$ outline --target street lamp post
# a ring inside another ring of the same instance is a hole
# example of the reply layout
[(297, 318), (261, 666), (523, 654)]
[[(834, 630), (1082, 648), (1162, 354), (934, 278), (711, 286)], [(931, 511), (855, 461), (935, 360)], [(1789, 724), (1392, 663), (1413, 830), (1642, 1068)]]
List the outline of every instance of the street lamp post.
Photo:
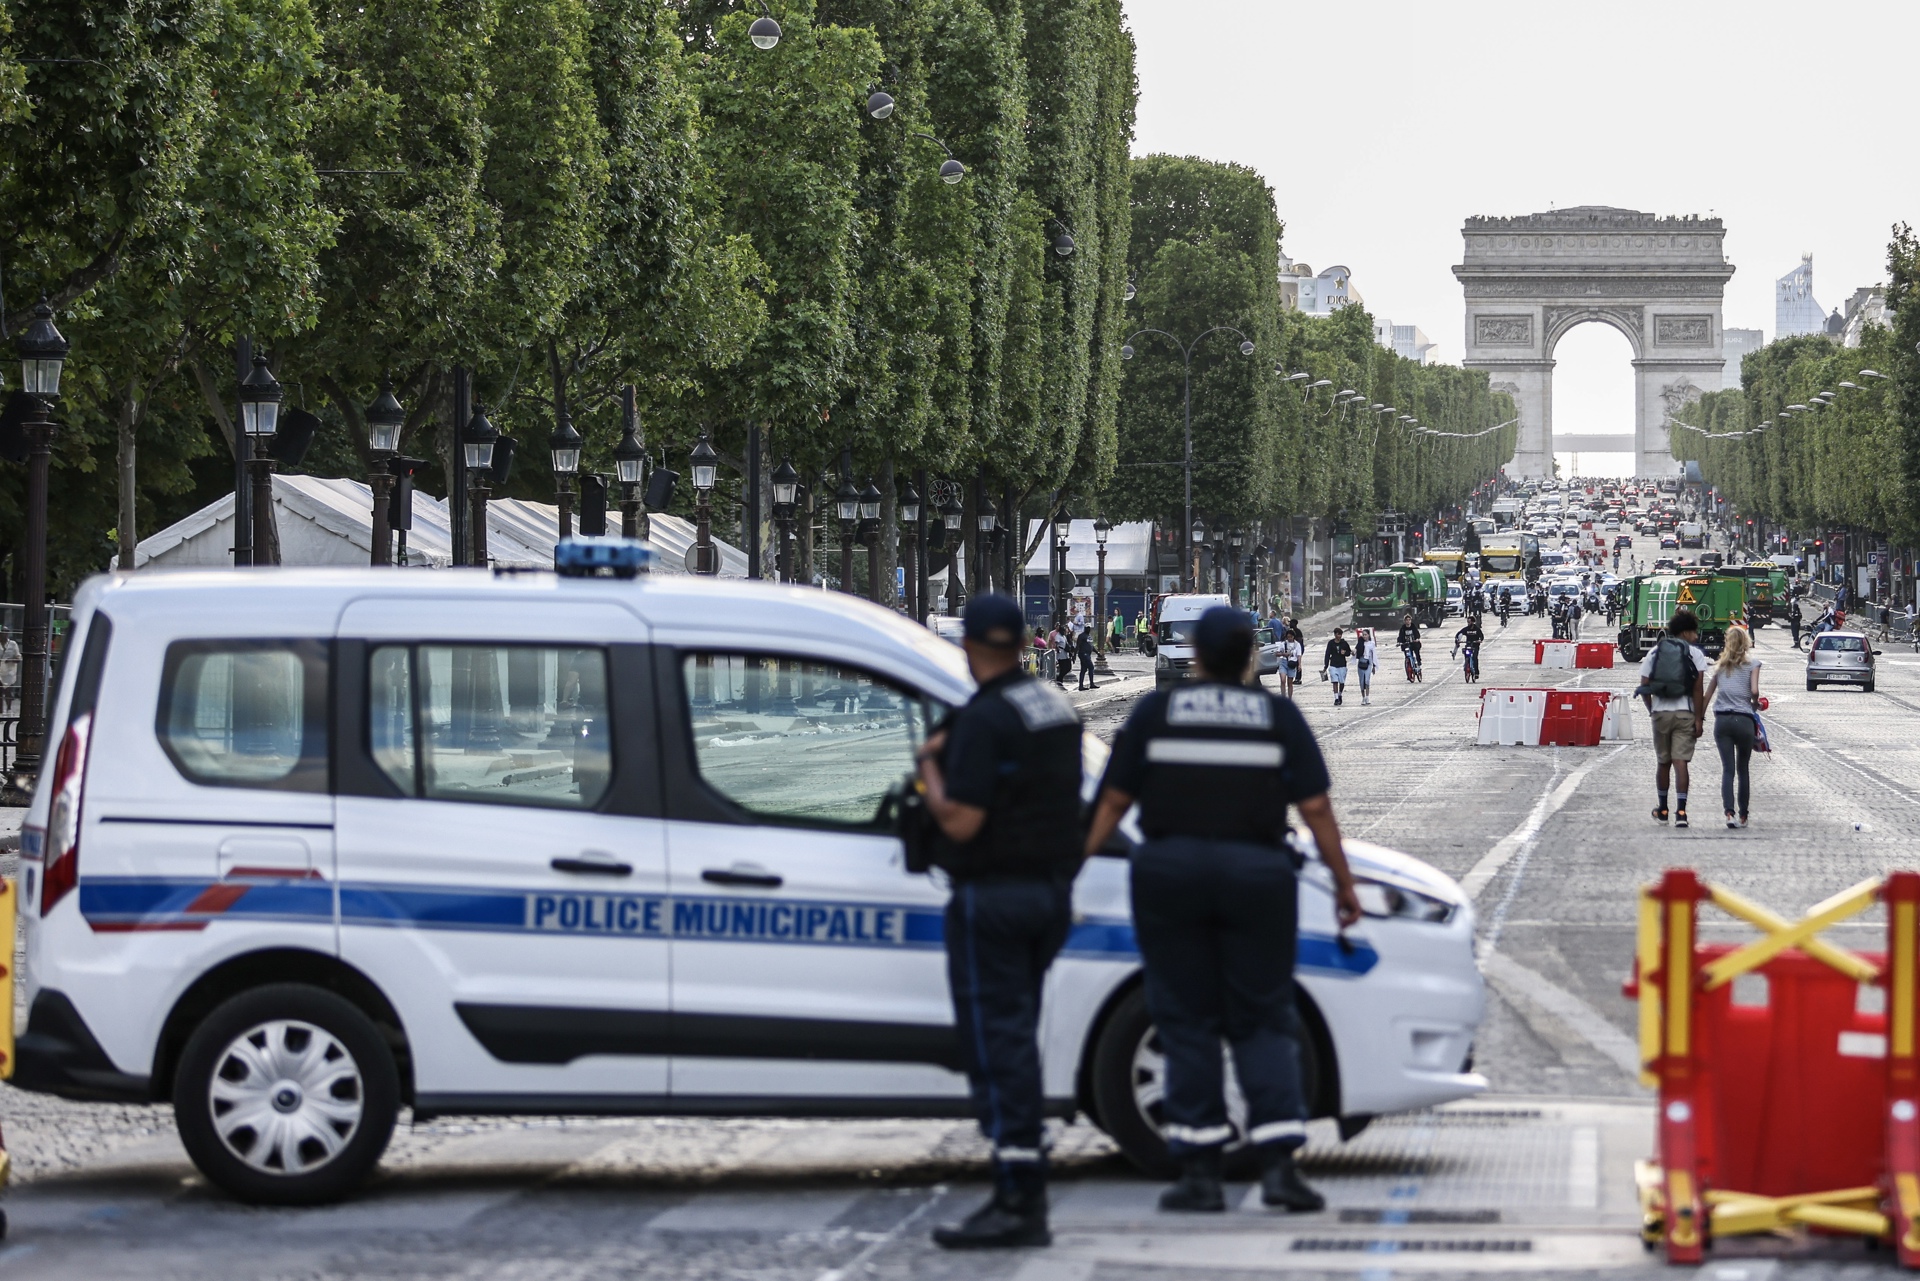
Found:
[(641, 485), (644, 477), (645, 447), (639, 436), (634, 387), (629, 383), (623, 389), (623, 435), (614, 452), (618, 479), (621, 486), (621, 530), (623, 538), (636, 540), (642, 537), (640, 529)]
[(921, 621), (920, 602), (918, 527), (921, 505), (921, 496), (910, 480), (899, 497), (898, 509), (906, 545), (905, 602), (908, 616), (917, 622)]
[(976, 500), (979, 510), (976, 519), (977, 545), (980, 563), (975, 572), (976, 585), (983, 591), (992, 591), (994, 587), (992, 569), (992, 543), (998, 524), (998, 518), (986, 504), (990, 501), (984, 484), (977, 487)]
[(776, 568), (783, 582), (794, 582), (793, 546), (794, 528), (799, 482), (799, 475), (788, 457), (784, 457), (772, 475), (773, 511), (779, 541), (776, 558)]
[(1103, 514), (1097, 517), (1094, 528), (1097, 551), (1097, 567), (1096, 590), (1097, 598), (1096, 623), (1097, 628), (1095, 674), (1100, 675), (1111, 674), (1107, 661), (1109, 625), (1107, 610), (1107, 577), (1106, 568), (1107, 546), (1111, 526)]
[(696, 532), (694, 573), (704, 575), (717, 575), (718, 570), (716, 550), (711, 539), (712, 493), (717, 481), (717, 467), (719, 456), (703, 431), (690, 455), (692, 482), (695, 492)]
[(1053, 580), (1051, 587), (1053, 625), (1058, 628), (1065, 620), (1067, 564), (1073, 516), (1064, 505), (1053, 516), (1053, 537), (1056, 566), (1051, 576)]
[(1230, 567), (1232, 599), (1237, 607), (1242, 604), (1241, 588), (1242, 584), (1242, 551), (1244, 536), (1241, 530), (1237, 528), (1229, 536), (1232, 558)]
[[(1239, 349), (1243, 356), (1251, 356), (1256, 345), (1235, 327), (1222, 325), (1209, 328), (1184, 345), (1171, 334), (1158, 329), (1147, 328), (1134, 332), (1121, 347), (1120, 353), (1122, 360), (1130, 360), (1134, 353), (1130, 339), (1146, 334), (1159, 335), (1174, 343), (1183, 355), (1183, 416), (1184, 530), (1193, 526), (1192, 498), (1193, 470), (1191, 416), (1191, 364), (1193, 352), (1201, 340), (1215, 332), (1232, 332), (1242, 339)], [(1183, 583), (1184, 590), (1192, 591), (1194, 581), (1189, 567)], [(1194, 551), (1190, 543), (1183, 558), (1183, 564), (1191, 567)]]
[(843, 592), (853, 594), (853, 549), (858, 530), (860, 496), (847, 475), (848, 465), (843, 459), (841, 479), (835, 496), (836, 512), (839, 523), (841, 558), (840, 586)]
[(489, 492), (486, 482), (492, 466), (494, 450), (499, 437), (498, 430), (485, 415), (483, 405), (476, 400), (472, 416), (467, 423), (462, 444), (462, 455), (469, 488), (468, 516), (470, 548), (468, 564), (485, 567), (489, 559), (486, 514), (486, 505)]
[(879, 544), (882, 495), (871, 475), (859, 493), (859, 537), (868, 549), (868, 598), (876, 603), (882, 603)]
[(52, 310), (44, 298), (34, 309), (31, 322), (16, 342), (28, 412), (23, 427), (28, 445), (23, 583), (23, 618), (21, 700), (14, 766), (1, 796), (8, 805), (26, 805), (29, 801), (43, 758), (49, 649), (46, 592), (47, 495), (52, 435), (51, 402), (58, 398), (62, 366), (71, 346), (54, 326)]
[(952, 497), (942, 509), (941, 514), (949, 556), (947, 598), (948, 616), (957, 616), (960, 612), (963, 597), (959, 569), (961, 540), (960, 535), (964, 513), (963, 508), (957, 497)]
[(555, 479), (559, 537), (564, 540), (573, 537), (573, 513), (574, 479), (579, 469), (581, 454), (582, 438), (571, 422), (569, 413), (563, 408), (556, 413), (555, 427), (549, 438), (550, 456)]
[(1200, 551), (1206, 544), (1207, 530), (1202, 522), (1191, 522), (1187, 532), (1190, 539), (1188, 546), (1188, 561), (1183, 567), (1183, 577), (1185, 589), (1192, 592), (1194, 585), (1200, 581), (1200, 568), (1198, 562)]
[(369, 453), (373, 463), (368, 477), (372, 494), (372, 532), (371, 565), (385, 567), (393, 564), (392, 531), (390, 504), (395, 478), (391, 462), (397, 454), (406, 413), (393, 394), (391, 379), (383, 380), (380, 396), (365, 412), (369, 436)]
[(265, 355), (255, 354), (251, 369), (238, 388), (243, 430), (252, 447), (251, 470), (254, 564), (277, 565), (280, 558), (274, 522), (271, 484), (273, 461), (270, 453), (284, 392), (272, 373)]

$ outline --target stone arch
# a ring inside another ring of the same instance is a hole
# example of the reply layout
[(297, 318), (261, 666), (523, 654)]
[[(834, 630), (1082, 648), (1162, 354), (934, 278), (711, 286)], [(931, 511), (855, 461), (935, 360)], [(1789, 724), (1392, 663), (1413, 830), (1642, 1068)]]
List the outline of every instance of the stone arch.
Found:
[(1724, 285), (1735, 269), (1723, 259), (1724, 226), (1718, 219), (1668, 218), (1631, 210), (1590, 206), (1508, 218), (1471, 218), (1464, 227), (1465, 260), (1454, 268), (1466, 297), (1466, 367), (1487, 370), (1495, 387), (1514, 396), (1520, 413), (1519, 442), (1509, 472), (1524, 477), (1551, 475), (1555, 448), (1551, 419), (1552, 352), (1565, 334), (1582, 323), (1600, 322), (1621, 331), (1633, 350), (1636, 410), (1634, 445), (1637, 475), (1665, 475), (1674, 469), (1667, 426), (1676, 387), (1694, 394), (1719, 389), (1724, 365), (1721, 313)]

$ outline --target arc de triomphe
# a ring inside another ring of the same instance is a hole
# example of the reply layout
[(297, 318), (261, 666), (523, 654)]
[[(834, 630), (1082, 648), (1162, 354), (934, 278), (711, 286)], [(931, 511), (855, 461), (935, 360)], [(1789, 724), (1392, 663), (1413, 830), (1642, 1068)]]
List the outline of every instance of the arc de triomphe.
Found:
[[(1666, 476), (1675, 470), (1665, 423), (1672, 412), (1707, 391), (1720, 390), (1724, 363), (1721, 309), (1724, 287), (1734, 270), (1723, 258), (1724, 226), (1719, 219), (1669, 218), (1618, 208), (1586, 206), (1509, 218), (1475, 217), (1466, 221), (1464, 262), (1452, 269), (1464, 287), (1466, 306), (1466, 367), (1489, 371), (1494, 388), (1514, 395), (1520, 414), (1518, 446), (1508, 474), (1518, 477), (1551, 477), (1555, 449), (1598, 450), (1632, 441), (1636, 476)], [(1578, 324), (1607, 323), (1625, 335), (1633, 350), (1635, 417), (1633, 436), (1554, 437), (1551, 417), (1553, 354), (1558, 341)]]

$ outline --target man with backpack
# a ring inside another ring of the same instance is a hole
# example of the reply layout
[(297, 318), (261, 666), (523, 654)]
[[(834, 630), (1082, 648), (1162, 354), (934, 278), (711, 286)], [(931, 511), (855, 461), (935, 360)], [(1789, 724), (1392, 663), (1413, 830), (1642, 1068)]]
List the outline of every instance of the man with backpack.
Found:
[(1641, 684), (1635, 693), (1643, 699), (1650, 714), (1657, 760), (1656, 781), (1658, 803), (1651, 816), (1663, 825), (1669, 818), (1669, 775), (1673, 775), (1677, 804), (1671, 812), (1675, 828), (1688, 827), (1687, 806), (1690, 762), (1704, 727), (1703, 675), (1712, 665), (1697, 644), (1699, 624), (1694, 612), (1680, 608), (1669, 619), (1666, 632), (1641, 664)]

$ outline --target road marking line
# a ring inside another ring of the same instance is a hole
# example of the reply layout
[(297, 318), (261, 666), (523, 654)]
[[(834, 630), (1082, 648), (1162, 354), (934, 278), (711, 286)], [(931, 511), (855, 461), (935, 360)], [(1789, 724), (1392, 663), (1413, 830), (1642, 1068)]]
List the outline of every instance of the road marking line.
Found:
[(1483, 973), (1497, 985), (1525, 998), (1556, 1018), (1624, 1072), (1636, 1077), (1641, 1069), (1638, 1046), (1632, 1037), (1618, 1029), (1582, 998), (1562, 988), (1504, 953), (1491, 950), (1479, 959)]
[(1633, 744), (1624, 742), (1613, 750), (1578, 767), (1539, 800), (1523, 822), (1488, 851), (1461, 880), (1461, 887), (1470, 900), (1476, 899), (1506, 864), (1525, 846), (1536, 840), (1545, 822), (1566, 805), (1580, 785), (1593, 770), (1613, 759)]
[(933, 1188), (929, 1197), (885, 1233), (869, 1244), (843, 1266), (825, 1270), (818, 1275), (815, 1281), (841, 1281), (862, 1270), (873, 1257), (929, 1212), (944, 1196), (948, 1190), (947, 1184), (940, 1184)]
[(1599, 1153), (1598, 1130), (1593, 1127), (1579, 1127), (1573, 1132), (1569, 1162), (1568, 1196), (1567, 1203), (1570, 1208), (1583, 1209), (1597, 1209), (1599, 1202)]

